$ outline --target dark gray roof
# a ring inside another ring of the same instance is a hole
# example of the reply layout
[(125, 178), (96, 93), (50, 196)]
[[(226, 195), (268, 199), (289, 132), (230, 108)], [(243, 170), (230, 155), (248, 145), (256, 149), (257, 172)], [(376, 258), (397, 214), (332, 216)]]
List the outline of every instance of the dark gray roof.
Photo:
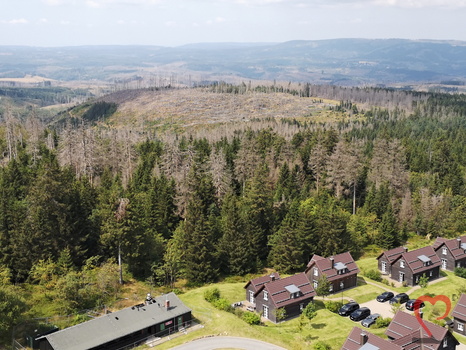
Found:
[[(94, 319), (62, 330), (45, 336), (52, 346), (54, 350), (86, 350), (106, 343), (119, 338), (160, 323), (191, 311), (173, 292), (165, 295), (155, 298), (155, 303), (138, 307), (130, 307)], [(169, 300), (170, 306), (167, 310), (164, 305), (165, 300)]]

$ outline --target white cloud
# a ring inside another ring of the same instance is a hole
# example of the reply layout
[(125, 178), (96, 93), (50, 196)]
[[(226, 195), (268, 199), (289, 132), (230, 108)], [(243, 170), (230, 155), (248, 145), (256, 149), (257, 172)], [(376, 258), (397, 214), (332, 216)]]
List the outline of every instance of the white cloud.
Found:
[(174, 27), (178, 24), (174, 21), (166, 21), (165, 24), (165, 26), (170, 27)]
[(38, 21), (39, 24), (44, 24), (48, 23), (48, 19), (44, 18), (40, 18)]
[(62, 25), (67, 25), (71, 24), (71, 22), (66, 20), (61, 20), (60, 23)]
[(378, 5), (398, 7), (409, 8), (439, 7), (440, 8), (461, 8), (466, 7), (466, 0), (374, 0), (373, 3)]
[[(159, 4), (163, 1), (161, 0), (87, 0), (86, 5), (93, 8), (102, 8), (114, 5), (154, 5)], [(62, 0), (47, 0), (50, 1), (64, 1)]]
[(6, 24), (10, 24), (14, 25), (19, 24), (25, 24), (29, 23), (29, 21), (23, 18), (19, 18), (21, 19), (4, 20), (1, 21), (1, 23)]

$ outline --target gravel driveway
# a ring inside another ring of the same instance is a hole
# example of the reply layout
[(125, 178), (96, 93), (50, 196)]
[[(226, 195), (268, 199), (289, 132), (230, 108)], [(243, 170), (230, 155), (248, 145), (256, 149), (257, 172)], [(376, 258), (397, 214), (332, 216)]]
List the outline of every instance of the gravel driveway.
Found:
[[(388, 317), (392, 318), (394, 316), (391, 310), (391, 306), (388, 301), (382, 303), (377, 301), (375, 299), (361, 304), (359, 305), (362, 307), (367, 307), (371, 310), (371, 314), (376, 313), (378, 313), (382, 315), (382, 317)], [(404, 307), (402, 307), (402, 311), (406, 311)]]
[(190, 350), (194, 349), (199, 350), (212, 350), (217, 349), (232, 348), (248, 350), (286, 350), (284, 348), (257, 340), (248, 338), (237, 337), (219, 336), (209, 337), (196, 340), (189, 343), (172, 348), (174, 350)]

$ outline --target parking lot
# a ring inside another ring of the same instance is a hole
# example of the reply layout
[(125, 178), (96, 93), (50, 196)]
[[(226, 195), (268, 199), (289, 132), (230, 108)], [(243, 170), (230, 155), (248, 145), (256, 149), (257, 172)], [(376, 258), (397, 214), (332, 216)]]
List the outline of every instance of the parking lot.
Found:
[[(394, 316), (391, 310), (391, 306), (388, 301), (381, 303), (374, 299), (370, 301), (360, 304), (361, 307), (367, 307), (371, 310), (371, 314), (375, 313), (379, 313), (383, 318), (388, 317), (392, 318)], [(403, 306), (401, 310), (408, 312)]]

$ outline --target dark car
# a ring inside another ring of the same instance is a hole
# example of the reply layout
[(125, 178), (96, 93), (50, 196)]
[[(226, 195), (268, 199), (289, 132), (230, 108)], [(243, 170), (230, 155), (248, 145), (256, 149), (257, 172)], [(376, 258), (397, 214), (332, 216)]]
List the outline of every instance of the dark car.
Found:
[[(416, 299), (411, 299), (407, 301), (405, 305), (405, 308), (410, 311), (414, 311), (414, 310)], [(422, 308), (425, 306), (424, 302), (421, 301), (419, 307)]]
[(384, 302), (390, 300), (394, 297), (394, 293), (388, 291), (383, 293), (378, 296), (377, 296), (376, 300), (379, 302)]
[(353, 312), (358, 309), (359, 309), (359, 304), (356, 302), (350, 302), (345, 304), (339, 309), (338, 314), (342, 316), (348, 316)]
[(402, 293), (398, 294), (389, 301), (390, 304), (397, 304), (395, 303), (403, 304), (409, 300), (409, 296), (405, 293)]
[(363, 307), (356, 310), (350, 314), (350, 319), (353, 321), (360, 321), (363, 319), (364, 319), (370, 315), (371, 313), (370, 309), (366, 307)]
[(361, 321), (361, 325), (365, 327), (369, 327), (376, 322), (376, 321), (381, 315), (377, 313), (370, 315), (363, 320)]

